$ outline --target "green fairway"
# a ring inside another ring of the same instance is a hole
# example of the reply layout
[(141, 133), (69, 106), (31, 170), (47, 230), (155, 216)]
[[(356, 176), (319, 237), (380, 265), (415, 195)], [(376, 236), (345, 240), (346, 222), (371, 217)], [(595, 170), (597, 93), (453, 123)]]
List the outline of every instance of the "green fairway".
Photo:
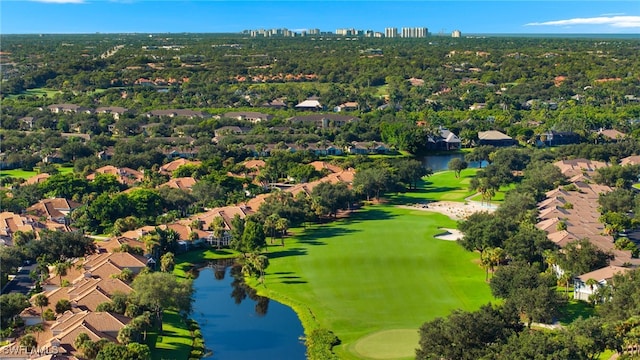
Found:
[(25, 96), (32, 96), (53, 98), (55, 95), (63, 93), (61, 92), (62, 91), (43, 88), (35, 88), (33, 89), (28, 89), (23, 92), (23, 93), (16, 95), (9, 95), (8, 98), (13, 99), (11, 98), (16, 98), (22, 95)]
[[(36, 170), (28, 171), (20, 169), (13, 169), (9, 170), (0, 170), (0, 177), (8, 177), (28, 179), (40, 173)], [(63, 174), (69, 173), (73, 173), (73, 167), (58, 167), (58, 171)]]
[[(421, 324), (438, 316), (446, 316), (453, 309), (475, 309), (491, 300), (490, 290), (484, 280), (484, 272), (477, 264), (478, 255), (464, 250), (454, 242), (438, 240), (432, 236), (443, 231), (438, 227), (455, 227), (455, 222), (440, 214), (398, 208), (393, 205), (378, 205), (359, 210), (346, 219), (310, 227), (288, 240), (285, 247), (273, 246), (269, 248), (270, 264), (264, 285), (257, 285), (258, 291), (293, 307), (300, 316), (306, 329), (321, 327), (333, 330), (343, 343), (335, 349), (341, 358), (353, 359), (362, 358), (370, 341), (361, 339), (383, 330), (410, 330), (416, 332)], [(411, 355), (418, 344), (416, 338), (406, 343), (398, 343), (392, 353), (385, 355), (385, 359), (404, 358)]]
[(420, 183), (417, 190), (400, 194), (396, 194), (390, 197), (392, 202), (398, 204), (407, 204), (420, 203), (428, 201), (456, 201), (463, 202), (466, 198), (475, 194), (475, 191), (469, 191), (468, 187), (471, 180), (479, 169), (466, 169), (461, 172), (460, 178), (456, 178), (453, 171), (444, 171), (438, 172), (428, 177), (424, 181)]

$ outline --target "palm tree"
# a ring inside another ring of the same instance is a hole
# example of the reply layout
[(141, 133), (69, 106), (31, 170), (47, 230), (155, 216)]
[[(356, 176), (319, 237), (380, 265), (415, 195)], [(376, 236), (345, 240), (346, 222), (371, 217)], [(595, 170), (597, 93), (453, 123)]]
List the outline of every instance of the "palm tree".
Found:
[(280, 218), (276, 221), (275, 225), (275, 229), (280, 232), (281, 242), (282, 240), (282, 246), (284, 246), (284, 236), (285, 236), (290, 224), (288, 219), (284, 218)]
[(44, 307), (49, 305), (49, 301), (47, 297), (47, 296), (42, 293), (37, 295), (34, 299), (34, 305), (39, 307), (41, 311), (41, 318), (44, 323), (44, 313), (43, 309)]
[(563, 273), (558, 280), (561, 283), (565, 286), (565, 296), (568, 297), (568, 292), (569, 284), (573, 277), (568, 271), (564, 271)]
[(272, 244), (275, 237), (276, 225), (280, 218), (277, 214), (272, 214), (267, 217), (266, 217), (263, 225), (264, 227), (265, 233), (269, 234), (271, 237), (271, 242)]
[(28, 353), (32, 351), (30, 350), (37, 346), (37, 342), (36, 338), (32, 335), (31, 334), (27, 334), (21, 338), (19, 342), (20, 346), (25, 347), (26, 347)]
[(547, 264), (547, 270), (552, 271), (553, 271), (553, 267), (557, 264), (557, 254), (554, 250), (546, 249), (548, 250), (544, 250), (543, 254), (542, 254), (546, 264)]
[(171, 252), (166, 252), (161, 258), (161, 271), (166, 272), (172, 271), (172, 270), (175, 265), (175, 258), (173, 253)]
[(212, 227), (213, 235), (215, 238), (217, 242), (217, 246), (218, 250), (220, 249), (221, 245), (221, 240), (224, 235), (225, 229), (225, 224), (223, 216), (219, 216), (215, 218), (214, 219), (211, 226)]
[(62, 277), (67, 275), (69, 269), (71, 268), (72, 264), (70, 261), (59, 261), (53, 264), (54, 268), (54, 274), (59, 277), (60, 281), (60, 286), (62, 286)]

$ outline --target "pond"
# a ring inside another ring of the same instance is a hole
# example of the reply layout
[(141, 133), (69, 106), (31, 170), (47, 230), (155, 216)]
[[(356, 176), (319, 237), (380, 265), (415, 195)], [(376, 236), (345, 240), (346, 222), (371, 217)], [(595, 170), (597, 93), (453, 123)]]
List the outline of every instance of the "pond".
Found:
[[(448, 170), (448, 163), (454, 158), (459, 158), (464, 159), (464, 154), (458, 153), (454, 153), (450, 154), (430, 155), (423, 157), (422, 161), (424, 168), (431, 168), (433, 172)], [(469, 168), (476, 168), (480, 167), (485, 168), (489, 163), (483, 160), (482, 163), (478, 162), (469, 162), (468, 165)]]
[(192, 318), (200, 325), (206, 348), (212, 350), (214, 354), (207, 359), (225, 360), (238, 359), (305, 359), (306, 348), (300, 338), (305, 332), (296, 314), (291, 308), (265, 297), (260, 296), (241, 279), (239, 266), (231, 266), (230, 261), (219, 261), (198, 269), (193, 285), (195, 290)]

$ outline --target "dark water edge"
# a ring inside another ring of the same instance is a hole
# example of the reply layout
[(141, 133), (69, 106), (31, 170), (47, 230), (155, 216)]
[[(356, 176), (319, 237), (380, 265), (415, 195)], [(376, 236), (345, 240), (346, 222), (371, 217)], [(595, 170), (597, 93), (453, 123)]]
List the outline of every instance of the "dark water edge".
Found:
[(300, 338), (305, 334), (302, 325), (296, 314), (291, 308), (268, 298), (257, 295), (254, 289), (245, 284), (239, 273), (240, 267), (230, 265), (230, 261), (221, 261), (199, 268), (193, 283), (195, 291), (192, 317), (200, 326), (206, 348), (213, 352), (207, 359), (223, 360), (266, 359), (305, 359), (306, 348)]

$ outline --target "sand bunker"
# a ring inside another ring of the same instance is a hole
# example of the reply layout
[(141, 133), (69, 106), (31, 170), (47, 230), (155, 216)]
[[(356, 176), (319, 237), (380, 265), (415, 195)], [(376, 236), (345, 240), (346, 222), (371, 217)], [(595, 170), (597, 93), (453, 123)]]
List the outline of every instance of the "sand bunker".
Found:
[(436, 238), (442, 240), (452, 241), (456, 241), (462, 239), (463, 235), (459, 230), (455, 229), (443, 228), (439, 228), (445, 231), (444, 233), (434, 236)]
[(404, 208), (408, 208), (418, 210), (436, 212), (443, 214), (454, 220), (463, 220), (473, 213), (482, 211), (491, 212), (495, 211), (496, 207), (495, 205), (482, 204), (478, 202), (471, 201), (463, 202), (440, 201), (424, 204), (416, 204), (412, 206), (401, 206)]

